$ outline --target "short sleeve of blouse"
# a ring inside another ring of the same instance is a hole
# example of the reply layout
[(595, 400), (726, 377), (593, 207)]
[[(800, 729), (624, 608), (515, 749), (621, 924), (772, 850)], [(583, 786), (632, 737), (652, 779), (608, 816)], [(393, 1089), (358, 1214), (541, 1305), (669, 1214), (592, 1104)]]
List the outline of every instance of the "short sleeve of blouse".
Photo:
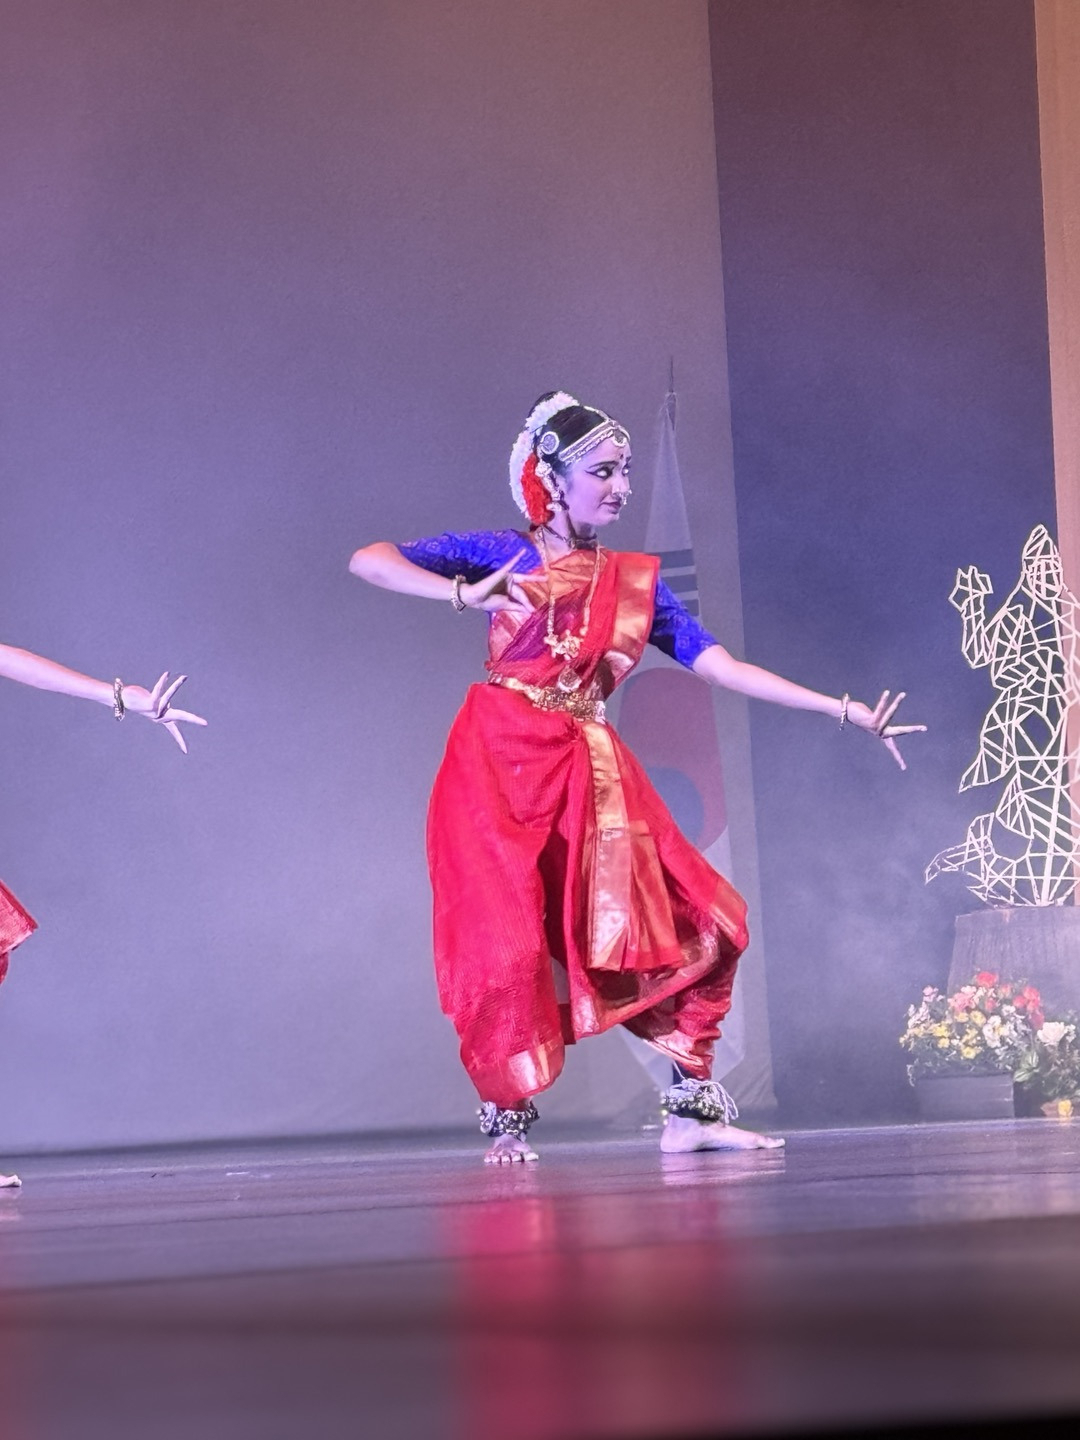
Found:
[(498, 531), (452, 532), (401, 543), (397, 547), (405, 558), (423, 568), (449, 578), (462, 574), (467, 583), (473, 583), (501, 567), (520, 551), (524, 551), (514, 569), (524, 572), (535, 568), (538, 559), (535, 549), (519, 532), (510, 529)]
[(682, 665), (690, 669), (701, 653), (710, 646), (719, 642), (679, 600), (663, 580), (658, 577), (656, 585), (654, 619), (648, 641)]

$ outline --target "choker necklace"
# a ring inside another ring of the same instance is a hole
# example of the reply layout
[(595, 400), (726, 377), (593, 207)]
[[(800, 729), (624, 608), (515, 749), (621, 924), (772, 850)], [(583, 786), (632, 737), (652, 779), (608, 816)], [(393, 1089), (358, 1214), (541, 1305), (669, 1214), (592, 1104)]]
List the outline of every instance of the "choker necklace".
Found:
[(557, 680), (557, 688), (566, 692), (576, 691), (582, 683), (581, 677), (574, 669), (572, 663), (580, 653), (582, 642), (588, 633), (592, 602), (600, 573), (601, 547), (597, 542), (594, 551), (595, 558), (592, 577), (585, 601), (581, 626), (577, 634), (567, 628), (561, 636), (556, 633), (555, 622), (555, 596), (546, 539), (542, 531), (547, 527), (541, 527), (540, 538), (549, 592), (546, 632), (543, 643), (550, 648), (553, 658), (563, 659), (566, 663)]
[(555, 530), (548, 523), (544, 523), (539, 526), (540, 532), (545, 532), (568, 546), (571, 551), (586, 549), (590, 550), (599, 548), (598, 539), (595, 535), (589, 538), (581, 538), (573, 531), (568, 537)]

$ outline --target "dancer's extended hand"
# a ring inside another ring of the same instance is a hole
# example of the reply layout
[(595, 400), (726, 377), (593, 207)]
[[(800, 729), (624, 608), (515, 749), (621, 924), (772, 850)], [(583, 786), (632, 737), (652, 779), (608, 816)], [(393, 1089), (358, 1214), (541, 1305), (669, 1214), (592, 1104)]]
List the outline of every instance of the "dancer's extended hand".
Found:
[(481, 609), (488, 612), (507, 611), (523, 615), (531, 613), (535, 607), (512, 572), (519, 559), (525, 551), (523, 546), (506, 564), (482, 579), (471, 584), (462, 584), (459, 591), (461, 600), (470, 608)]
[(901, 769), (907, 768), (896, 742), (897, 738), (908, 734), (925, 732), (927, 727), (921, 724), (909, 725), (895, 725), (890, 723), (907, 692), (899, 692), (890, 699), (890, 690), (885, 690), (873, 710), (861, 702), (851, 701), (848, 706), (847, 717), (853, 724), (874, 734), (880, 738)]
[(182, 722), (203, 726), (209, 723), (202, 717), (190, 712), (172, 707), (171, 701), (187, 677), (183, 675), (171, 682), (167, 671), (160, 676), (151, 692), (140, 686), (123, 685), (122, 695), (125, 709), (141, 715), (153, 722), (163, 724), (183, 752), (187, 753), (186, 741), (179, 727)]

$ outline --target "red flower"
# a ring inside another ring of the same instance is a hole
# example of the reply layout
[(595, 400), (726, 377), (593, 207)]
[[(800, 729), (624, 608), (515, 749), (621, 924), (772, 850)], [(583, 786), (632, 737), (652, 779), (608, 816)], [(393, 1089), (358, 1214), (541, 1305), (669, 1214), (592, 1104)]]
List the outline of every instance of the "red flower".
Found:
[(1028, 998), (1024, 992), (1016, 994), (1013, 1002), (1016, 1008), (1020, 1010), (1026, 1009), (1029, 1003)]
[(531, 453), (524, 464), (521, 479), (521, 488), (527, 509), (528, 517), (533, 524), (540, 525), (552, 519), (553, 513), (550, 497), (542, 481), (537, 473), (537, 457)]
[(972, 995), (959, 992), (950, 998), (949, 1003), (955, 1011), (962, 1013), (974, 1005), (975, 997)]
[(1041, 996), (1039, 991), (1035, 986), (1026, 985), (1021, 993), (1025, 996), (1029, 1005), (1038, 1006), (1041, 1002)]
[(997, 1008), (998, 1002), (992, 995), (988, 995), (983, 1004), (983, 1010), (988, 1014), (992, 1014)]
[(997, 984), (999, 978), (998, 974), (985, 971), (976, 974), (974, 983), (979, 986), (992, 986)]
[(1045, 1017), (1042, 1011), (1037, 1009), (1032, 1009), (1029, 1014), (1029, 1019), (1032, 1026), (1037, 1030), (1041, 1028), (1045, 1022)]

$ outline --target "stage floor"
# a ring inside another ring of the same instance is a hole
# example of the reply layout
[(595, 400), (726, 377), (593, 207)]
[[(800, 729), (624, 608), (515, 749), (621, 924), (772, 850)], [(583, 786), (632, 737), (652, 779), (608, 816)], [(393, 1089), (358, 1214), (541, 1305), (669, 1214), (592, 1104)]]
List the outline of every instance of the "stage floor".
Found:
[(661, 1158), (654, 1139), (569, 1138), (545, 1144), (540, 1166), (502, 1172), (481, 1166), (478, 1147), (401, 1142), (258, 1145), (25, 1160), (22, 1192), (0, 1192), (0, 1434), (7, 1440), (338, 1440), (530, 1440), (793, 1433), (939, 1420), (1080, 1415), (1080, 1122), (1030, 1121), (793, 1133), (786, 1152)]

